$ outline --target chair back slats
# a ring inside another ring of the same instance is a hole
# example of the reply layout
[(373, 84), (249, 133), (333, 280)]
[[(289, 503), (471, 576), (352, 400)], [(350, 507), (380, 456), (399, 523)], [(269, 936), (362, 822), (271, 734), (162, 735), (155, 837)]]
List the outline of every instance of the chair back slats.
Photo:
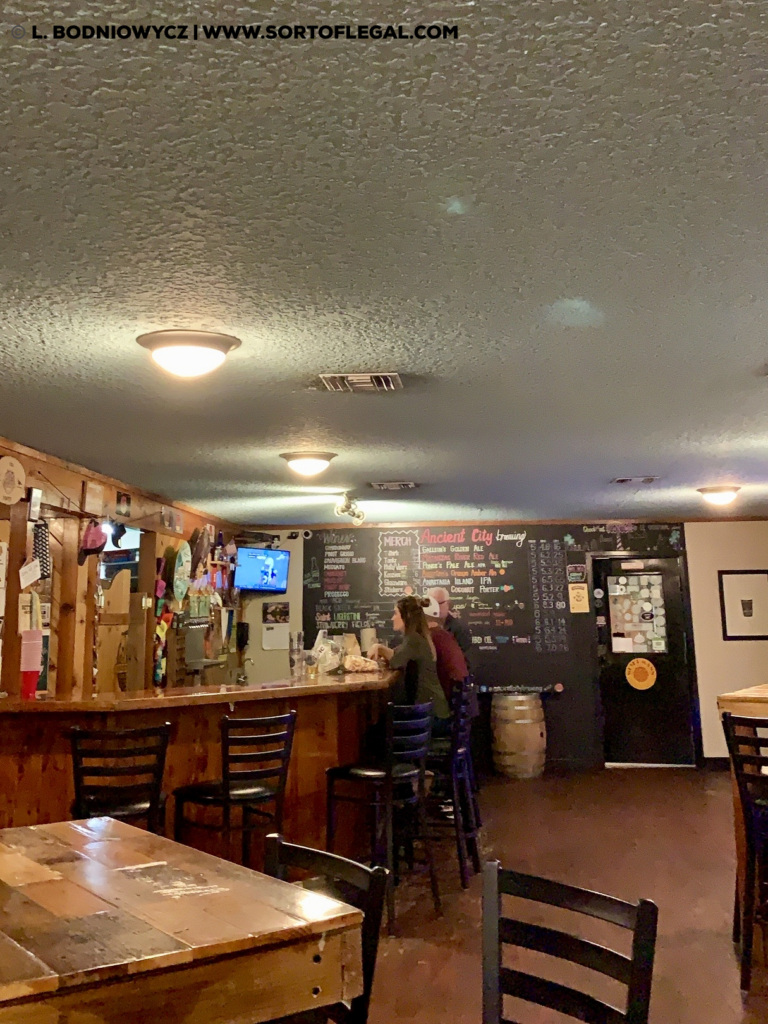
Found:
[(502, 967), (500, 971), (500, 980), (502, 993), (553, 1009), (588, 1024), (626, 1024), (626, 1019), (623, 1013), (617, 1009), (601, 1002), (595, 998), (558, 983), (508, 968)]
[(96, 811), (108, 814), (110, 810), (142, 802), (148, 803), (150, 823), (156, 823), (159, 815), (163, 776), (171, 726), (168, 722), (161, 727), (115, 730), (83, 730), (75, 726), (70, 732), (74, 779), (75, 799), (73, 811), (76, 817), (88, 817)]
[(577, 964), (604, 974), (626, 985), (630, 982), (632, 961), (629, 957), (584, 939), (547, 927), (502, 917), (499, 923), (500, 942), (505, 943), (548, 954)]
[(296, 716), (296, 712), (292, 711), (285, 715), (271, 716), (260, 719), (232, 719), (226, 716), (221, 720), (223, 784), (225, 792), (229, 792), (231, 785), (249, 782), (262, 782), (273, 778), (280, 795), (284, 792), (287, 771), (291, 756)]
[(634, 929), (637, 915), (637, 907), (613, 897), (577, 888), (566, 884), (502, 869), (499, 869), (499, 889), (501, 893), (573, 911), (597, 918), (627, 929)]
[[(332, 1020), (342, 1020), (347, 1024), (366, 1024), (376, 964), (383, 911), (389, 873), (383, 866), (370, 868), (337, 855), (287, 843), (277, 834), (266, 836), (265, 849), (265, 873), (284, 880), (289, 870), (300, 870), (327, 881), (332, 894), (337, 885), (343, 886), (343, 900), (363, 911), (362, 943), (363, 993), (352, 1000), (348, 1008), (345, 1003), (333, 1007)], [(313, 883), (312, 888), (316, 891), (324, 891)]]
[(407, 763), (418, 764), (426, 761), (431, 738), (433, 717), (433, 706), (431, 701), (423, 704), (407, 705), (396, 705), (390, 702), (387, 706), (387, 752), (390, 765)]
[(755, 815), (765, 816), (768, 812), (768, 742), (768, 736), (757, 736), (756, 731), (760, 729), (768, 730), (768, 719), (736, 716), (726, 712), (721, 716), (730, 758), (738, 789), (747, 838), (751, 843), (753, 836)]
[[(483, 1024), (505, 1024), (503, 1013), (503, 996), (508, 995), (552, 1009), (588, 1024), (648, 1024), (648, 1019), (656, 938), (658, 909), (655, 904), (646, 900), (631, 904), (613, 897), (553, 881), (502, 869), (497, 862), (489, 862), (484, 869), (483, 912)], [(502, 965), (503, 945), (525, 948), (563, 959), (612, 978), (627, 986), (626, 1012), (574, 988)], [(502, 914), (502, 894), (583, 914), (632, 931), (633, 937), (631, 957), (560, 930), (511, 918)]]

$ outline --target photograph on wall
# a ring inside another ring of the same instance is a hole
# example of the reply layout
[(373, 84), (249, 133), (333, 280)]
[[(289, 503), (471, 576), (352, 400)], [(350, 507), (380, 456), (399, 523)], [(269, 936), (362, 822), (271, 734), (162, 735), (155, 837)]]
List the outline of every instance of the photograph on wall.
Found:
[(718, 575), (723, 636), (723, 640), (768, 640), (768, 570), (719, 570)]
[(289, 602), (269, 602), (262, 605), (262, 620), (264, 624), (285, 624), (289, 623)]

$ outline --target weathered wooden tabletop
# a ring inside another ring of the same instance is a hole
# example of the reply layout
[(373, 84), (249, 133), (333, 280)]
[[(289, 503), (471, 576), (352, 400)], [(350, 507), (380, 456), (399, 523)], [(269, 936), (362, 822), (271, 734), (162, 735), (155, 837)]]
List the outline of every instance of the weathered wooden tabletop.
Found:
[(199, 852), (108, 818), (0, 830), (0, 1024), (253, 1024), (355, 996), (361, 992), (360, 912), (352, 907)]

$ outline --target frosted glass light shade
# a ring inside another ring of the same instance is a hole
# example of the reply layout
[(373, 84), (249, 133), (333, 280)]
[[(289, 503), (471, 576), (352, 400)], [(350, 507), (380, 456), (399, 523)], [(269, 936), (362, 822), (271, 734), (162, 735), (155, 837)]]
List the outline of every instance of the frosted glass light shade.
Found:
[(304, 453), (284, 453), (280, 456), (285, 459), (292, 470), (301, 476), (310, 477), (315, 476), (326, 470), (336, 453), (320, 452), (306, 452)]
[(211, 372), (221, 366), (229, 352), (240, 346), (241, 342), (237, 339), (227, 335), (197, 331), (168, 330), (148, 333), (137, 338), (138, 344), (150, 351), (153, 361), (169, 373), (182, 378), (195, 378)]

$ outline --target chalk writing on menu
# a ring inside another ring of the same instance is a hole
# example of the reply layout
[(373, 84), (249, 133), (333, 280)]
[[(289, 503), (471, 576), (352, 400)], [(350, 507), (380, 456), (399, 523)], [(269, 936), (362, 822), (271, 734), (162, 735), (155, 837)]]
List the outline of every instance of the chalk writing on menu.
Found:
[(378, 561), (379, 595), (397, 598), (406, 594), (420, 593), (422, 584), (421, 571), (421, 555), (419, 547), (419, 530), (398, 530), (380, 533), (378, 543)]
[(532, 595), (534, 622), (533, 642), (536, 653), (566, 653), (569, 649), (566, 591), (567, 583), (566, 553), (560, 540), (541, 539), (528, 541), (529, 573)]

